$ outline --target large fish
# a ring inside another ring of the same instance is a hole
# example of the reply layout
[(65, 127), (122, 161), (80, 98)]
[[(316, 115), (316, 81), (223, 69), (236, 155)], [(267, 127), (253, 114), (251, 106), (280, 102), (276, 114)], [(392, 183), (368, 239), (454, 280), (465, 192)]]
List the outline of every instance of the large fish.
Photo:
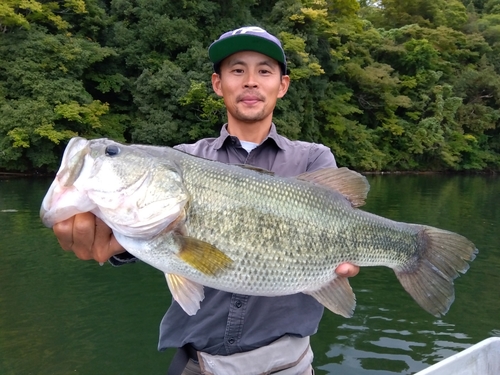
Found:
[(225, 164), (195, 157), (171, 148), (133, 145), (127, 146), (105, 139), (88, 140), (73, 137), (65, 150), (61, 166), (42, 203), (41, 218), (48, 227), (77, 213), (91, 211), (111, 227), (118, 242), (133, 255), (165, 273), (173, 296), (188, 314), (195, 315), (204, 296), (203, 285), (221, 290), (249, 295), (276, 296), (302, 292), (312, 296), (333, 312), (348, 317), (353, 316), (355, 297), (347, 279), (336, 275), (334, 270), (342, 261), (362, 266), (386, 266), (392, 268), (403, 286), (422, 308), (436, 316), (446, 313), (454, 299), (453, 279), (466, 272), (477, 251), (473, 243), (458, 234), (428, 226), (396, 222), (355, 208), (363, 203), (370, 186), (362, 175), (344, 168), (330, 168), (300, 175), (296, 178), (282, 178), (256, 168)]

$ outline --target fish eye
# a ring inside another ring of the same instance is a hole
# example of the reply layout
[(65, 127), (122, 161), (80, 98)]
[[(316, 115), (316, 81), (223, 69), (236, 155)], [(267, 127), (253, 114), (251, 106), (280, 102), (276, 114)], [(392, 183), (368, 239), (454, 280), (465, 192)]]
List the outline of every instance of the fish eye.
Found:
[(120, 149), (118, 146), (114, 145), (110, 145), (106, 147), (105, 151), (105, 155), (110, 156), (115, 156), (120, 153)]

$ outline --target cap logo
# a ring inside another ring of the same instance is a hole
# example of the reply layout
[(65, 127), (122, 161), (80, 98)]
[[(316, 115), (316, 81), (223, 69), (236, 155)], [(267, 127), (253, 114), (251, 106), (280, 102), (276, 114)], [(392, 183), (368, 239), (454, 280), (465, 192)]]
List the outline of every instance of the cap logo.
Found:
[(244, 34), (248, 32), (253, 33), (251, 32), (258, 33), (265, 33), (267, 32), (263, 29), (259, 27), (251, 26), (253, 27), (244, 27), (237, 29), (232, 32), (232, 35), (240, 34)]

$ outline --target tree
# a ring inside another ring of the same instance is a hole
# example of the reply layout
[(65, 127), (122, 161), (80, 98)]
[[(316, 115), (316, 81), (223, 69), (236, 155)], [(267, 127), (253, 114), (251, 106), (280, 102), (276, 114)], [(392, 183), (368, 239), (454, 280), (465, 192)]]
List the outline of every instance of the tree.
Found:
[[(114, 54), (113, 50), (101, 47), (98, 43), (72, 34), (66, 31), (71, 27), (61, 16), (53, 13), (59, 9), (58, 3), (45, 3), (12, 1), (5, 4), (12, 11), (2, 21), (6, 32), (0, 40), (0, 140), (0, 168), (22, 170), (34, 169), (43, 171), (56, 169), (63, 142), (76, 135), (91, 136), (113, 133), (113, 127), (100, 119), (108, 112), (108, 104), (93, 99), (86, 89), (81, 77), (92, 65)], [(84, 3), (79, 1), (71, 1), (64, 4), (64, 9), (82, 15), (86, 14)]]

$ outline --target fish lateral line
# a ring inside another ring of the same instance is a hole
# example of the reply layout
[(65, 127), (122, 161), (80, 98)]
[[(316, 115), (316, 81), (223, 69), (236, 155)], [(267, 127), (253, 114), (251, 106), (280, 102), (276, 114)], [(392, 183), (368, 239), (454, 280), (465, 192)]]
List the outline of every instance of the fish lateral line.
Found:
[(275, 173), (266, 169), (247, 164), (231, 164), (241, 168), (249, 170), (260, 173), (266, 175), (275, 176)]

